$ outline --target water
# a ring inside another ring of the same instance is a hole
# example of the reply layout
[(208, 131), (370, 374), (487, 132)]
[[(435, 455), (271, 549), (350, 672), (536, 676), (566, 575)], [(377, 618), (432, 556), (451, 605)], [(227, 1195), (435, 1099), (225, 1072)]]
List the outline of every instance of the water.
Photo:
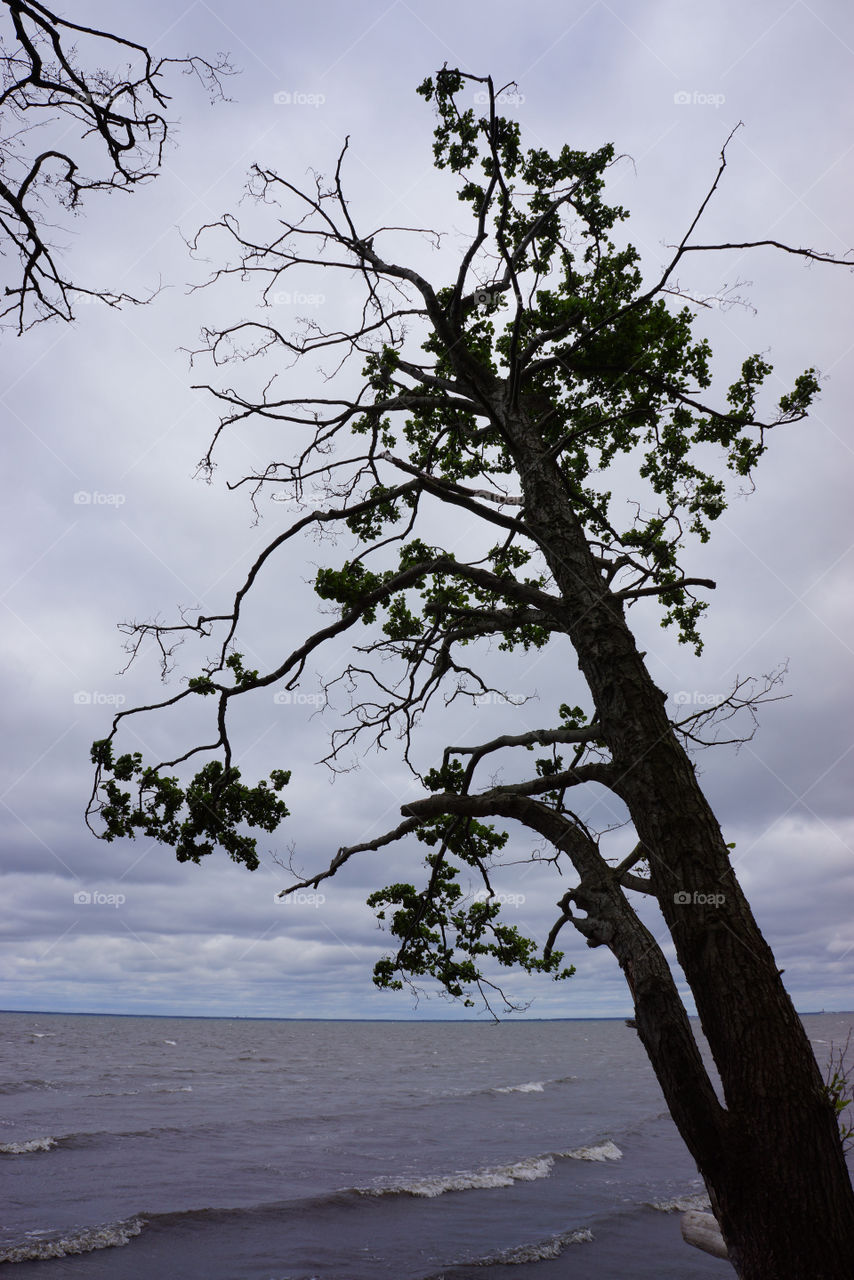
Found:
[[(84, 1277), (138, 1280), (499, 1280), (686, 1280), (733, 1275), (728, 1265), (686, 1246), (681, 1240), (678, 1209), (706, 1206), (702, 1182), (673, 1125), (637, 1036), (620, 1021), (477, 1023), (325, 1022), (2, 1014), (0, 1018), (0, 1172), (7, 1209), (0, 1240), (3, 1279)], [(850, 1015), (814, 1015), (805, 1020), (816, 1047), (845, 1038)]]

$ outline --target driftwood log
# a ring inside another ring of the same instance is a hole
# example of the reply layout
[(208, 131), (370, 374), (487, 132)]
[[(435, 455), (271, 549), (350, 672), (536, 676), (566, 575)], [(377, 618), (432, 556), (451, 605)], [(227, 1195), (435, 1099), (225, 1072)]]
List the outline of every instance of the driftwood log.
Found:
[(712, 1214), (696, 1211), (689, 1211), (682, 1214), (681, 1225), (683, 1239), (691, 1245), (718, 1258), (729, 1260), (728, 1251), (716, 1219)]

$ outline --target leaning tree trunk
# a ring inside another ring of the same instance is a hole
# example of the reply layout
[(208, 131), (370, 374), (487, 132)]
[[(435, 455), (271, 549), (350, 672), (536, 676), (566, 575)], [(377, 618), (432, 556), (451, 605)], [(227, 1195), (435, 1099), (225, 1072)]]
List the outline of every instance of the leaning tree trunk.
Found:
[[(623, 616), (623, 605), (605, 583), (573, 511), (563, 479), (522, 412), (501, 415), (522, 478), (525, 520), (541, 538), (553, 576), (572, 616), (568, 630), (596, 707), (596, 715), (613, 761), (616, 790), (629, 809), (639, 840), (648, 852), (652, 884), (689, 985), (722, 1082), (726, 1110), (719, 1125), (698, 1127), (682, 1108), (674, 1117), (703, 1174), (734, 1265), (742, 1280), (850, 1280), (854, 1272), (854, 1195), (843, 1155), (834, 1108), (829, 1101), (808, 1038), (783, 985), (773, 957), (735, 877), (722, 833), (696, 778), (693, 765), (675, 735), (664, 709), (665, 697), (652, 680)], [(642, 1039), (663, 1088), (672, 1076), (668, 1045), (645, 1018), (638, 1021)]]

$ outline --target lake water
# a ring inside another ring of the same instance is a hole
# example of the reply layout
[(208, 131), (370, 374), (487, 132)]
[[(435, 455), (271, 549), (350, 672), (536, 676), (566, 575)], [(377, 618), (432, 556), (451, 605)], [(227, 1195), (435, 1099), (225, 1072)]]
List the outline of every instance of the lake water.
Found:
[[(414, 1022), (336, 1022), (150, 1018), (0, 1013), (0, 1166), (5, 1214), (0, 1236), (1, 1279), (85, 1277), (130, 1280), (582, 1280), (693, 1280), (733, 1276), (730, 1266), (682, 1243), (678, 1210), (707, 1206), (701, 1179), (676, 1132), (637, 1036), (622, 1021)], [(804, 1018), (820, 1056), (830, 1041), (844, 1041), (852, 1014)]]

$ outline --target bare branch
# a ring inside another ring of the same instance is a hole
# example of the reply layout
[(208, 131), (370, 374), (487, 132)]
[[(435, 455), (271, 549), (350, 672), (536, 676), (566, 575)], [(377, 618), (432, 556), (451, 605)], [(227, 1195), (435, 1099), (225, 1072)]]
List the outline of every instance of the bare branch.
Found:
[(408, 818), (392, 830), (370, 840), (348, 847), (341, 847), (326, 869), (314, 876), (291, 883), (276, 896), (283, 897), (298, 890), (306, 888), (317, 888), (321, 881), (332, 876), (352, 857), (361, 852), (372, 852), (398, 840), (423, 825), (424, 820), (420, 818)]
[[(71, 22), (35, 0), (1, 0), (0, 9), (11, 20), (12, 41), (0, 37), (0, 120), (6, 140), (0, 149), (0, 237), (7, 260), (6, 305), (0, 304), (0, 322), (9, 316), (19, 333), (48, 318), (73, 319), (75, 304), (92, 299), (112, 307), (144, 301), (127, 293), (82, 285), (64, 274), (43, 208), (48, 198), (73, 211), (88, 191), (126, 192), (157, 174), (169, 128), (165, 113), (169, 100), (160, 83), (169, 65), (179, 65), (202, 80), (213, 97), (222, 97), (222, 78), (234, 73), (224, 54), (214, 64), (197, 57), (154, 59), (145, 46), (120, 35)], [(87, 175), (62, 141), (71, 128), (80, 138), (80, 159), (104, 155), (107, 168)], [(37, 113), (40, 127), (52, 129), (58, 144), (33, 152), (28, 138), (39, 126), (32, 121)], [(100, 61), (117, 55), (133, 59), (125, 68), (110, 70)], [(89, 68), (78, 61), (77, 42), (80, 38), (91, 55)]]

